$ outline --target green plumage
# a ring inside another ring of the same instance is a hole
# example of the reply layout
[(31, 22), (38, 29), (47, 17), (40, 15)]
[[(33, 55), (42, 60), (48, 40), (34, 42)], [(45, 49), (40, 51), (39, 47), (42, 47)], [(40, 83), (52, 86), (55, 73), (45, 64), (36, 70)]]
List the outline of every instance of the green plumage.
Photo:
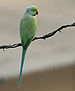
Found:
[(24, 15), (24, 16), (20, 23), (20, 34), (22, 45), (24, 48), (28, 47), (28, 46), (31, 42), (33, 38), (35, 35), (37, 28), (37, 21), (36, 16), (33, 16), (29, 14), (28, 13), (27, 11)]
[(19, 79), (18, 84), (18, 88), (20, 86), (22, 73), (23, 65), (26, 52), (27, 49), (29, 45), (33, 39), (35, 35), (37, 28), (37, 20), (35, 15), (38, 14), (37, 7), (35, 6), (30, 6), (32, 7), (28, 7), (25, 13), (23, 18), (22, 19), (20, 23), (20, 36), (23, 49), (22, 56), (21, 65)]

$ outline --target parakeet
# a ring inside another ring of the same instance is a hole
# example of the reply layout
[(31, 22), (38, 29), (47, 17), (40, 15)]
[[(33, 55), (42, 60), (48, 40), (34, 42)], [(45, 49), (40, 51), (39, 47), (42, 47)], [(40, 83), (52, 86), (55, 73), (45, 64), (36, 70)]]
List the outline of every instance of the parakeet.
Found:
[(28, 47), (32, 41), (35, 35), (37, 28), (37, 21), (36, 16), (38, 13), (38, 8), (35, 6), (32, 6), (28, 7), (20, 23), (20, 35), (22, 46), (22, 54), (21, 65), (19, 78), (18, 83), (18, 87), (20, 87), (21, 80), (22, 72), (24, 61), (25, 55)]

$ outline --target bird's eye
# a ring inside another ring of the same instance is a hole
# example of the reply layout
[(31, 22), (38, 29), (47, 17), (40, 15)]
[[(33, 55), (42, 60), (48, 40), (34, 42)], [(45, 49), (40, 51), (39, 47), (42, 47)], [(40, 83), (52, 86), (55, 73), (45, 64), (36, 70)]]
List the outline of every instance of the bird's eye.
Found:
[(35, 9), (32, 10), (35, 11)]

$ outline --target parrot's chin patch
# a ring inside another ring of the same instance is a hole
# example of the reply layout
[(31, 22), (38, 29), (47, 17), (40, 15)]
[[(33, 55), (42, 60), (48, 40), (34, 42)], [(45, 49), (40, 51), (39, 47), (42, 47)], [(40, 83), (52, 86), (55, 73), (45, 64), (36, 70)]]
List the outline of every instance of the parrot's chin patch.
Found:
[(35, 16), (39, 14), (37, 13), (33, 15), (31, 16)]
[(35, 14), (31, 16), (36, 16), (38, 14)]
[(29, 13), (30, 15), (35, 16), (38, 14), (33, 14)]

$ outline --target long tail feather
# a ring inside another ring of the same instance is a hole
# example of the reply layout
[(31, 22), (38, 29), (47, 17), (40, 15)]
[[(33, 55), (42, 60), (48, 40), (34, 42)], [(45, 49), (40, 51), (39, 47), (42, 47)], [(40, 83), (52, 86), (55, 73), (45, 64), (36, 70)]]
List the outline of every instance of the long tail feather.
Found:
[(26, 49), (23, 48), (22, 55), (21, 65), (19, 78), (18, 83), (18, 89), (20, 86), (22, 74), (23, 65), (26, 52)]

